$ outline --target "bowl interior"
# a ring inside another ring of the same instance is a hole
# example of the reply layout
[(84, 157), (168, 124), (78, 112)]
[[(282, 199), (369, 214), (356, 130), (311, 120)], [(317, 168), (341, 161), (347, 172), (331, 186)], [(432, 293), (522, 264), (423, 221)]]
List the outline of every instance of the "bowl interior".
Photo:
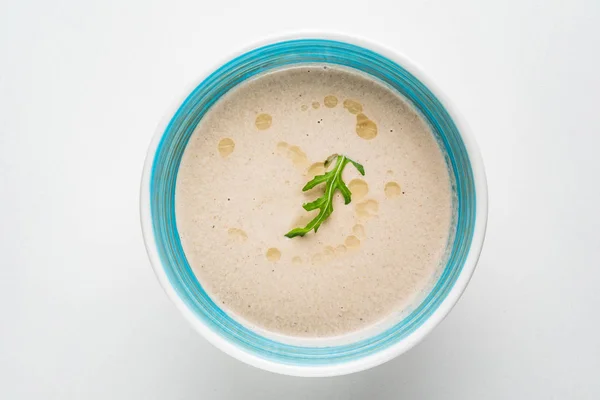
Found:
[[(249, 354), (278, 363), (301, 366), (312, 366), (336, 364), (357, 360), (374, 354), (401, 342), (430, 318), (447, 296), (462, 271), (470, 249), (475, 227), (476, 197), (473, 172), (468, 153), (460, 133), (450, 115), (433, 93), (421, 82), (399, 64), (379, 54), (364, 48), (343, 42), (318, 39), (302, 39), (276, 43), (247, 52), (219, 68), (196, 87), (180, 106), (163, 133), (155, 153), (150, 174), (150, 207), (151, 223), (158, 257), (170, 284), (178, 296), (198, 320), (225, 340)], [(186, 259), (177, 230), (174, 201), (177, 173), (185, 147), (196, 126), (213, 103), (234, 86), (258, 74), (292, 64), (327, 63), (353, 68), (371, 75), (399, 92), (414, 105), (426, 119), (444, 152), (452, 179), (455, 198), (455, 234), (450, 244), (447, 262), (428, 295), (403, 319), (392, 327), (374, 336), (348, 344), (324, 347), (299, 346), (282, 343), (257, 334), (230, 317), (212, 301), (196, 278)]]

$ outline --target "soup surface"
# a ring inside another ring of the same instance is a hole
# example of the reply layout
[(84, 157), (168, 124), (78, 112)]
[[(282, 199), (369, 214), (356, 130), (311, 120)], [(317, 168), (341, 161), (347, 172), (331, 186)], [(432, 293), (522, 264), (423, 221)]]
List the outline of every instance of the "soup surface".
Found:
[[(215, 302), (233, 317), (252, 326), (291, 336), (326, 337), (349, 333), (404, 313), (431, 287), (444, 264), (447, 244), (453, 232), (453, 201), (450, 178), (444, 156), (428, 125), (406, 100), (394, 91), (363, 74), (333, 66), (311, 65), (280, 70), (249, 80), (230, 91), (213, 106), (198, 125), (185, 150), (178, 173), (176, 192), (176, 222), (186, 256), (200, 283)], [(283, 236), (293, 228), (305, 226), (319, 211), (306, 212), (301, 205), (322, 196), (324, 184), (304, 193), (301, 188), (314, 176), (324, 173), (323, 161), (334, 153), (346, 155), (364, 166), (364, 177), (349, 163), (343, 171), (343, 178), (352, 193), (352, 202), (346, 206), (338, 190), (333, 199), (333, 214), (314, 232), (291, 239)]]

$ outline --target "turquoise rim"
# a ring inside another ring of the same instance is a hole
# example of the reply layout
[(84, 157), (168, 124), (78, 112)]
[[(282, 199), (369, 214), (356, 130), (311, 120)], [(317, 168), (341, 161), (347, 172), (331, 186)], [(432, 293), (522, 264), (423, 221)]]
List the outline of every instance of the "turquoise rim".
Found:
[[(459, 131), (445, 108), (430, 90), (400, 65), (377, 53), (355, 45), (337, 41), (317, 39), (300, 39), (281, 42), (254, 49), (226, 63), (201, 82), (183, 102), (165, 129), (154, 157), (150, 179), (150, 210), (155, 241), (161, 264), (170, 283), (179, 297), (200, 321), (224, 339), (253, 355), (275, 362), (301, 366), (319, 366), (352, 361), (375, 354), (401, 341), (421, 326), (436, 310), (449, 293), (461, 272), (468, 255), (474, 232), (476, 213), (476, 197), (473, 172), (467, 151)], [(384, 82), (408, 98), (428, 121), (438, 141), (445, 151), (448, 165), (453, 177), (453, 188), (456, 198), (456, 231), (445, 267), (430, 292), (415, 309), (400, 322), (378, 335), (352, 343), (338, 346), (320, 347), (295, 346), (271, 340), (248, 329), (230, 317), (211, 300), (196, 278), (186, 259), (177, 231), (174, 202), (177, 173), (184, 150), (195, 128), (208, 109), (225, 93), (238, 84), (258, 74), (292, 64), (320, 63), (335, 64), (360, 70)]]

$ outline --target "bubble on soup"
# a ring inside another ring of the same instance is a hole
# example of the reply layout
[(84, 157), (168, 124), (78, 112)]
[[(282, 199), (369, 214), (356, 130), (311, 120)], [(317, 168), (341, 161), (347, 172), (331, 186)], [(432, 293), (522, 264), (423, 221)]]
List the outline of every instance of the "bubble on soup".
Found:
[(323, 261), (323, 255), (320, 253), (316, 253), (318, 254), (313, 255), (311, 259), (311, 260), (313, 264), (317, 264)]
[(336, 97), (332, 95), (329, 95), (324, 98), (324, 104), (326, 107), (331, 108), (336, 107), (338, 101), (337, 97)]
[(266, 253), (266, 257), (268, 261), (272, 262), (276, 262), (280, 260), (281, 256), (281, 252), (276, 248), (269, 248)]
[(262, 113), (257, 116), (255, 122), (257, 129), (261, 130), (265, 130), (271, 127), (272, 121), (272, 116), (268, 114)]
[(316, 102), (312, 102), (312, 108), (314, 109), (318, 109), (320, 107), (320, 103), (315, 101)]
[(230, 138), (224, 138), (219, 141), (218, 146), (218, 150), (220, 154), (222, 157), (226, 157), (231, 154), (234, 150), (235, 146), (235, 142)]
[(357, 115), (356, 132), (358, 136), (366, 140), (370, 140), (376, 137), (378, 132), (376, 124), (365, 115), (361, 113)]
[(346, 108), (350, 113), (355, 114), (361, 113), (363, 109), (362, 105), (358, 102), (354, 100), (349, 99), (345, 99), (343, 104), (344, 108)]
[(364, 180), (360, 179), (353, 179), (353, 180), (349, 182), (348, 187), (350, 190), (352, 194), (353, 199), (357, 200), (362, 198), (367, 195), (368, 191), (368, 185)]
[(388, 182), (385, 186), (384, 191), (387, 198), (394, 198), (400, 196), (401, 192), (401, 188), (399, 184), (395, 182)]
[(308, 106), (306, 105), (302, 105), (301, 108), (302, 111), (306, 111), (308, 110)]

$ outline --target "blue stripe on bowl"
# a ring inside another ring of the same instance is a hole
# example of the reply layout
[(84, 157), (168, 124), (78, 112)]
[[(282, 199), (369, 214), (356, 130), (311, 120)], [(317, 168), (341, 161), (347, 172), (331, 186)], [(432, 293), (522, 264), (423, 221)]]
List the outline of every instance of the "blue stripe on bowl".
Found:
[[(165, 130), (154, 158), (151, 175), (150, 192), (152, 221), (158, 252), (167, 277), (178, 295), (195, 315), (211, 329), (230, 342), (252, 354), (276, 362), (301, 366), (327, 365), (350, 361), (373, 354), (402, 340), (426, 321), (449, 293), (460, 273), (469, 251), (474, 231), (476, 203), (473, 173), (467, 152), (458, 130), (448, 113), (431, 91), (400, 65), (372, 51), (342, 42), (317, 39), (304, 39), (281, 42), (256, 49), (238, 57), (219, 68), (195, 88), (179, 108)], [(289, 345), (268, 339), (248, 329), (231, 318), (212, 301), (196, 278), (188, 263), (180, 242), (176, 223), (174, 202), (177, 173), (184, 150), (196, 126), (207, 111), (224, 93), (245, 80), (266, 71), (291, 65), (309, 63), (324, 63), (341, 65), (365, 72), (384, 82), (407, 97), (428, 121), (441, 146), (445, 149), (448, 165), (453, 177), (456, 200), (456, 232), (446, 265), (431, 291), (413, 311), (393, 327), (373, 337), (345, 345), (325, 347), (306, 347)]]

